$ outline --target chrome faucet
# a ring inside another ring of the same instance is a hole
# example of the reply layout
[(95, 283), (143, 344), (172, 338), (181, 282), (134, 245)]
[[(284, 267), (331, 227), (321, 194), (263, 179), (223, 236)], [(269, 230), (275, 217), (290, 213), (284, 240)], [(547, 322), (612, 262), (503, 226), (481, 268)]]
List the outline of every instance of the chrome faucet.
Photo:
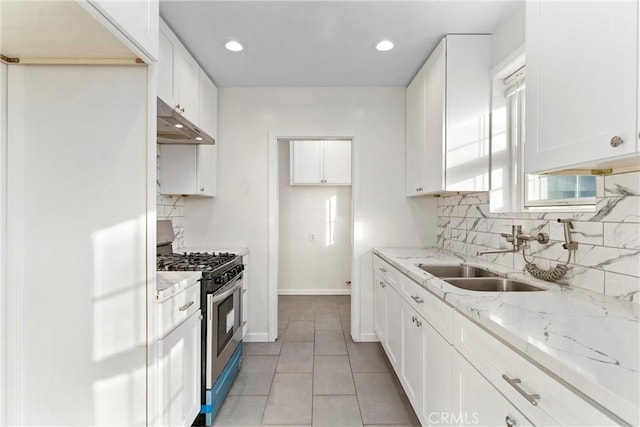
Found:
[(522, 225), (511, 225), (512, 229), (511, 234), (507, 233), (501, 233), (501, 236), (506, 238), (506, 241), (512, 244), (512, 248), (504, 250), (477, 252), (477, 255), (504, 253), (516, 253), (520, 251), (522, 245), (526, 245), (526, 241), (536, 241), (542, 244), (547, 244), (549, 241), (549, 236), (545, 233), (541, 232), (535, 235), (527, 234), (522, 234)]

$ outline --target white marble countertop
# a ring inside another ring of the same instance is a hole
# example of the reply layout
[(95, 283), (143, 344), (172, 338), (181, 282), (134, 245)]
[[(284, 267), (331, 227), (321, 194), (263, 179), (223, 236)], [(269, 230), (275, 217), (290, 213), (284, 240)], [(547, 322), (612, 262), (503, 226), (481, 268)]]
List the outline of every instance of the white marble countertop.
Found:
[[(409, 277), (468, 317), (580, 391), (633, 425), (640, 423), (640, 317), (638, 305), (614, 299), (603, 295), (538, 280), (519, 272), (469, 256), (462, 255), (436, 248), (375, 248), (374, 252)], [(478, 266), (549, 290), (545, 292), (479, 292), (460, 289), (418, 268), (417, 264), (463, 264)]]
[(202, 274), (201, 272), (187, 271), (160, 271), (156, 273), (156, 298), (159, 303), (167, 299), (189, 287), (201, 278)]

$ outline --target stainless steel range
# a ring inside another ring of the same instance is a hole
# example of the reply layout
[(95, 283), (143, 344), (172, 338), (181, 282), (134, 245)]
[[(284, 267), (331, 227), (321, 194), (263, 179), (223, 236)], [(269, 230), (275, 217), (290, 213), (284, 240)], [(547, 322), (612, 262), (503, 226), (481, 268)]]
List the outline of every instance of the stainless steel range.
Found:
[[(158, 239), (157, 271), (202, 271), (201, 288), (201, 308), (203, 315), (202, 328), (201, 411), (193, 425), (210, 425), (227, 393), (240, 367), (242, 352), (241, 346), (243, 321), (242, 316), (242, 283), (244, 266), (241, 256), (230, 253), (196, 252), (186, 253), (174, 253), (166, 249), (167, 241), (172, 239)], [(161, 225), (159, 220), (159, 238), (161, 226), (166, 231), (167, 224)]]

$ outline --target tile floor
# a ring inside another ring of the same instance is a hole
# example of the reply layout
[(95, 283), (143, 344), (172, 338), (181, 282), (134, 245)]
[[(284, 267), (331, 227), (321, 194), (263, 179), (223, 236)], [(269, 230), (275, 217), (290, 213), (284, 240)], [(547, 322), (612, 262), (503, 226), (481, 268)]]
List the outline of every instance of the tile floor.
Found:
[(279, 339), (273, 343), (245, 343), (245, 356), (242, 369), (215, 421), (215, 426), (249, 426), (272, 425), (336, 426), (386, 425), (420, 425), (399, 383), (378, 343), (355, 343), (350, 336), (350, 296), (279, 296)]

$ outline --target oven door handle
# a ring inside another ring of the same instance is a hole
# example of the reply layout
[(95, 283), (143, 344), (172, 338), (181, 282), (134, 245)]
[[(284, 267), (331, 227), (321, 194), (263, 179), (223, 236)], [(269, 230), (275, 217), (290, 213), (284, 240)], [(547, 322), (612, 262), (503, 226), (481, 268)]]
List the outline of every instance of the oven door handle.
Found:
[(219, 294), (214, 294), (213, 296), (212, 303), (217, 303), (225, 299), (230, 295), (232, 294), (238, 289), (242, 286), (242, 281), (238, 280), (236, 281), (238, 282), (229, 289)]

